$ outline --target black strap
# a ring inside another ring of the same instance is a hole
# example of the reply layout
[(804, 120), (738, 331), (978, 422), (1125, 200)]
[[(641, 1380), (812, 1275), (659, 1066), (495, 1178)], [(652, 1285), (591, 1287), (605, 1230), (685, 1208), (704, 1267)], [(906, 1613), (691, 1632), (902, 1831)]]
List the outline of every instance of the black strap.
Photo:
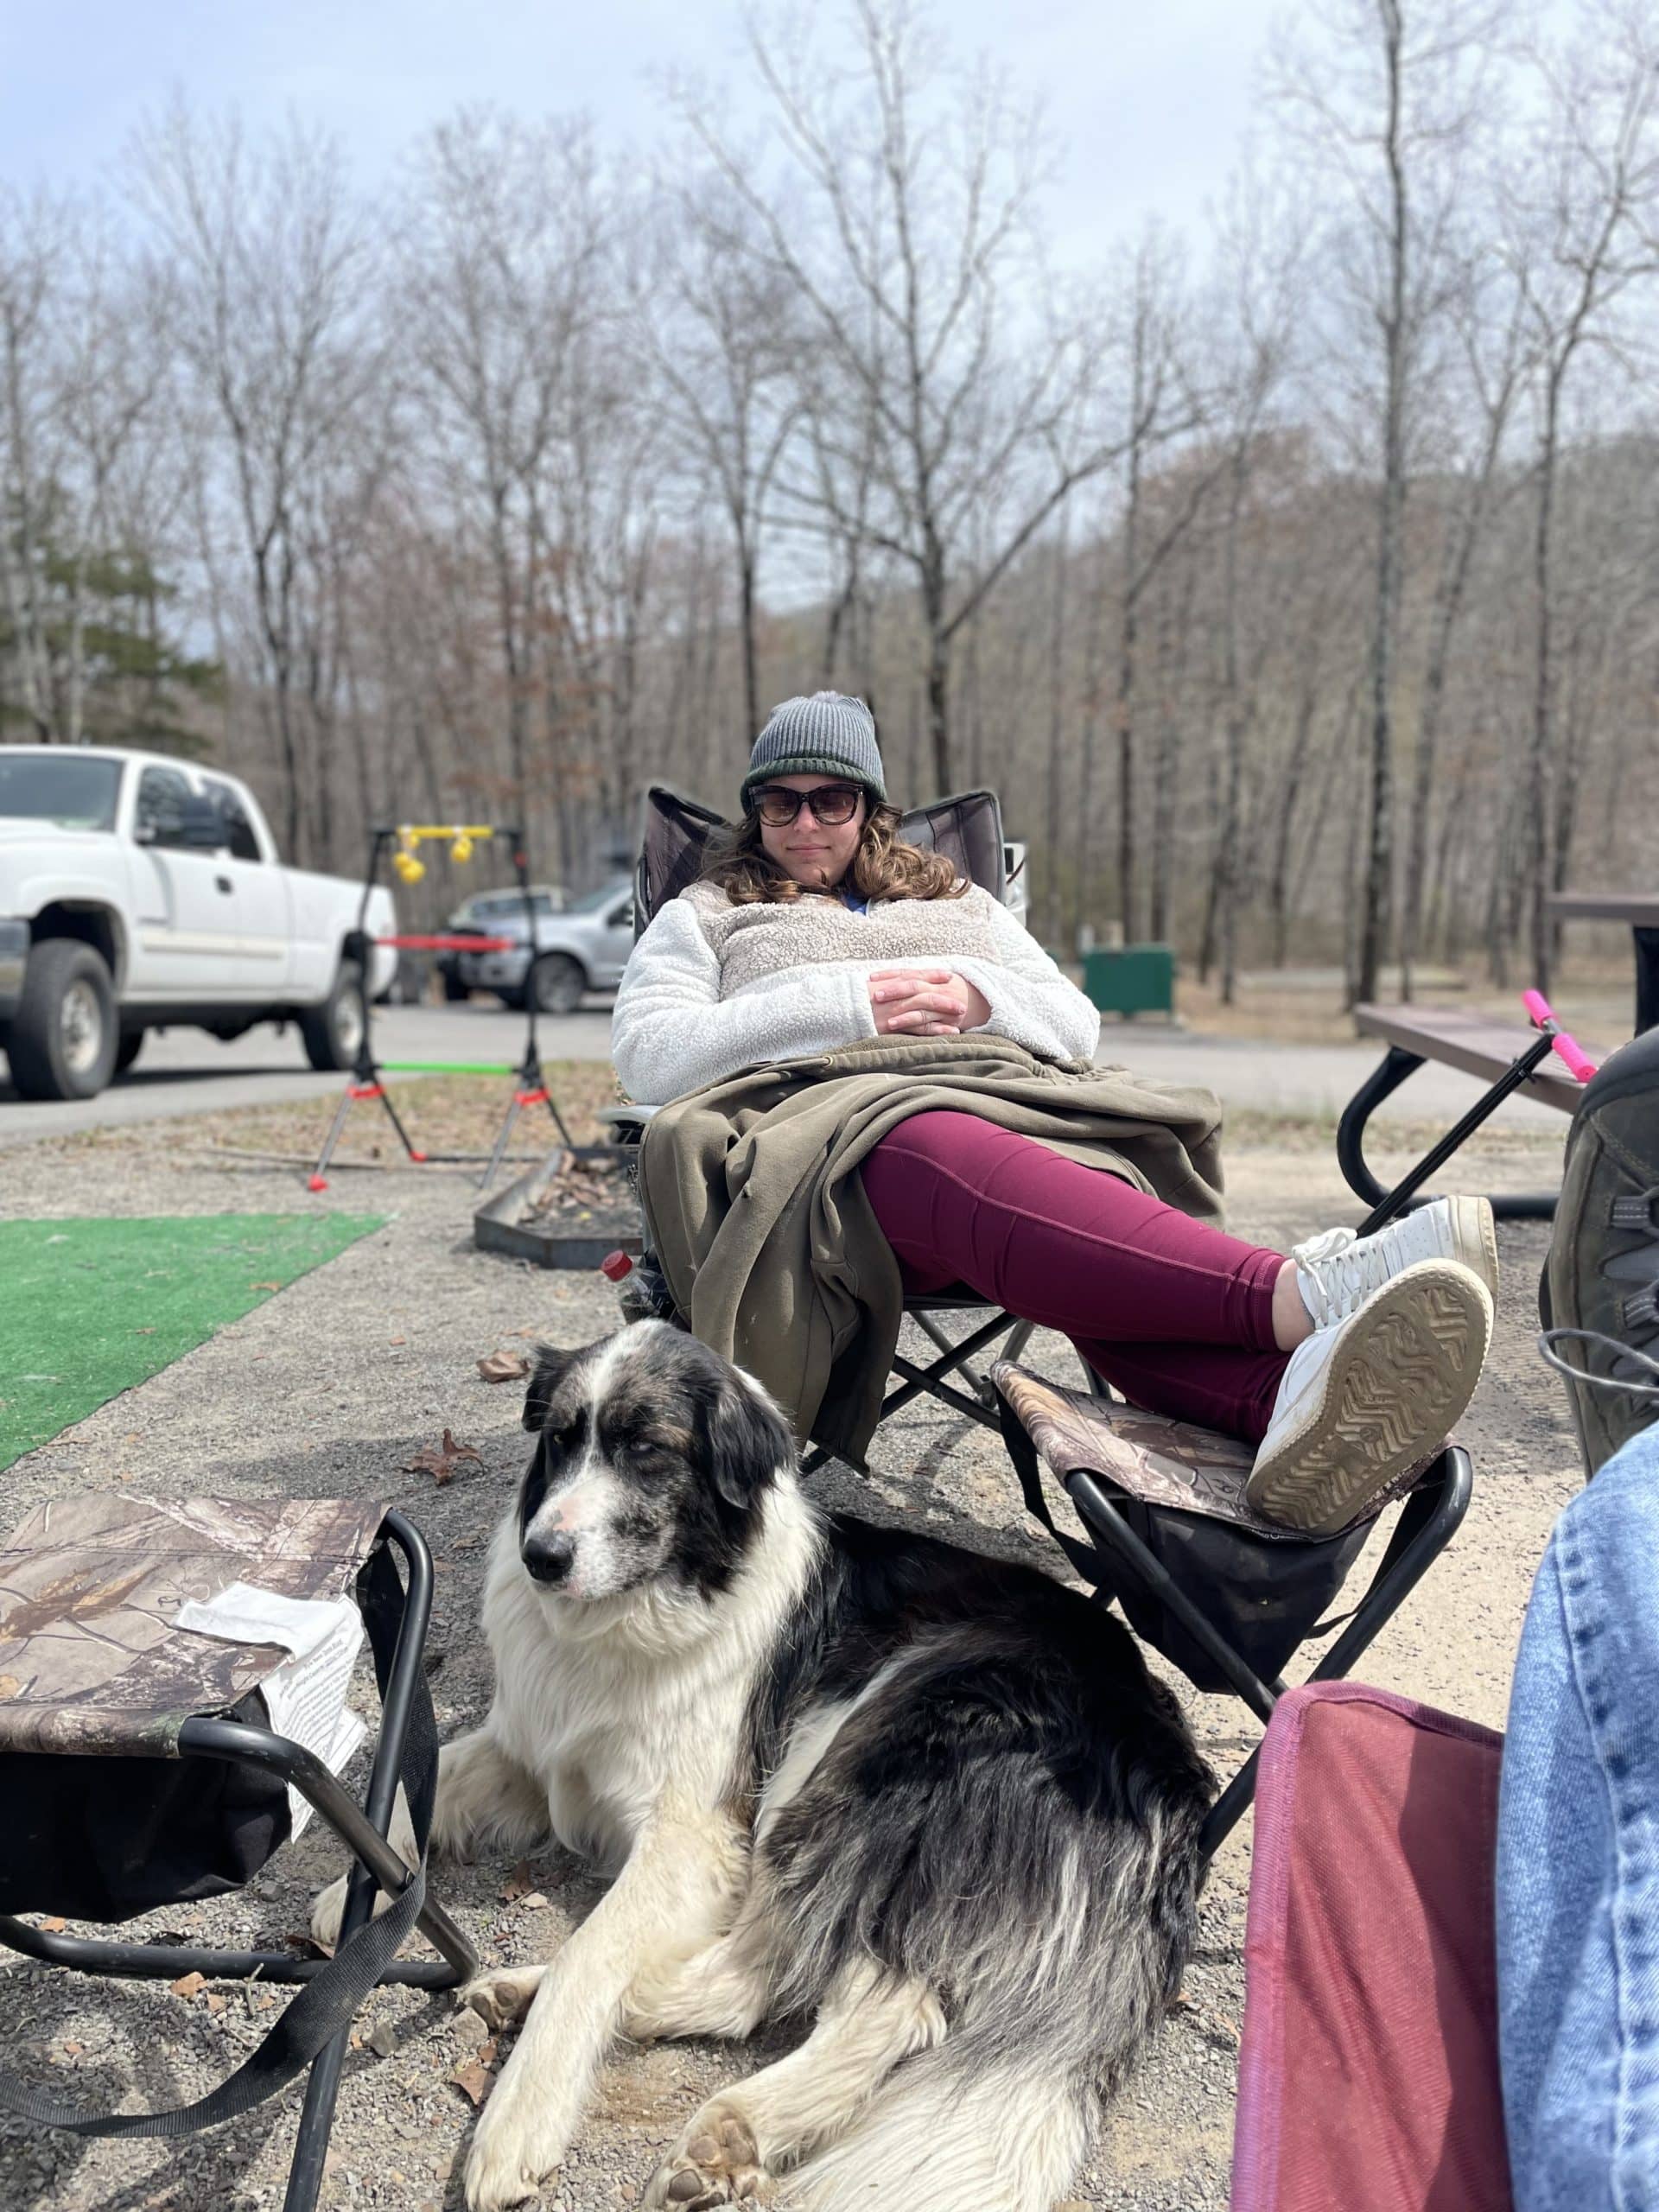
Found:
[[(193, 2104), (154, 2113), (88, 2115), (41, 2094), (0, 2070), (0, 2107), (43, 2126), (88, 2137), (175, 2139), (231, 2120), (279, 2094), (351, 2021), (416, 1924), (424, 1901), (426, 1849), (435, 1796), (438, 1748), (435, 1719), (423, 1672), (417, 1669), (400, 1770), (420, 1861), (409, 1883), (384, 1913), (355, 1932), (317, 1974), (303, 1984), (260, 2044), (225, 2082)], [(385, 1544), (372, 1554), (359, 1585), (382, 1700), (385, 1694), (404, 1611), (403, 1590)]]
[(1107, 1579), (1099, 1551), (1093, 1546), (1069, 1535), (1056, 1525), (1046, 1499), (1042, 1479), (1042, 1465), (1032, 1440), (1006, 1397), (998, 1392), (998, 1406), (1005, 1443), (1018, 1478), (1027, 1509), (1045, 1529), (1091, 1589), (1099, 1589)]

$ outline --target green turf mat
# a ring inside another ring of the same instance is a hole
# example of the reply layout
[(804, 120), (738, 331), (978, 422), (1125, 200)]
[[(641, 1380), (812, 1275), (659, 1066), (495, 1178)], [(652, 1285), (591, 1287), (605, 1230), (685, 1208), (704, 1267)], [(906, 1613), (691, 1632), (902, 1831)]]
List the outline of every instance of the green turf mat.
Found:
[(120, 1219), (22, 1220), (0, 1224), (0, 1471), (129, 1387), (147, 1379), (214, 1333), (382, 1224), (382, 1217), (330, 1213)]

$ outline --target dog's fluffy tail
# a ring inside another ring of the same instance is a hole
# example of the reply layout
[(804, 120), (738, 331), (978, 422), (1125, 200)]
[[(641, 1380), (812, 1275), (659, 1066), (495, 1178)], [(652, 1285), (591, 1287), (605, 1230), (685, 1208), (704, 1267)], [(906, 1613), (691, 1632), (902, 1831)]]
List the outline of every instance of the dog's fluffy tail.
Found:
[(1083, 2080), (1004, 2063), (965, 2069), (949, 2045), (912, 2057), (887, 2081), (852, 2131), (788, 2177), (779, 2196), (779, 2212), (1048, 2212), (1071, 2183), (1086, 2153), (1091, 2126), (1091, 2094)]

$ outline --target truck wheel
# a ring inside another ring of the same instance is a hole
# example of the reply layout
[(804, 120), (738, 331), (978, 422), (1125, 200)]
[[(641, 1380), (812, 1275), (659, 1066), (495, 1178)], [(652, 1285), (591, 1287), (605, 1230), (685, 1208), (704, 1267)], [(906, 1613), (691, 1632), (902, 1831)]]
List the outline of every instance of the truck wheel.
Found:
[(566, 955), (545, 954), (535, 960), (528, 983), (537, 1011), (563, 1015), (575, 1012), (587, 985), (585, 973), (578, 962)]
[(139, 1056), (145, 1039), (145, 1032), (137, 1031), (121, 1036), (116, 1055), (114, 1071), (118, 1075), (130, 1068)]
[(452, 1003), (469, 1001), (472, 995), (470, 988), (452, 968), (442, 970), (443, 995), (446, 1001)]
[(72, 938), (48, 938), (35, 944), (29, 957), (21, 1001), (12, 1021), (8, 1046), (12, 1080), (20, 1095), (30, 1099), (62, 1101), (92, 1097), (106, 1087), (114, 1071), (118, 1043), (115, 996), (109, 968), (95, 948)]
[(320, 1005), (301, 1009), (298, 1024), (310, 1066), (320, 1071), (346, 1071), (353, 1066), (364, 1032), (359, 963), (353, 961), (342, 961), (328, 998)]

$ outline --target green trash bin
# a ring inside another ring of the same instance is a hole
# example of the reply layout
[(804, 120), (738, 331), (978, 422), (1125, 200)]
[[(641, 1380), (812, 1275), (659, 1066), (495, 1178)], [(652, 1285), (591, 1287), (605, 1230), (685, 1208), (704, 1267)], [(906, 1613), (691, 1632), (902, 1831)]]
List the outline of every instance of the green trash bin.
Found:
[(1093, 948), (1084, 955), (1084, 989), (1096, 1008), (1131, 1018), (1141, 1014), (1173, 1014), (1175, 962), (1173, 948), (1161, 944), (1139, 944), (1119, 948)]

